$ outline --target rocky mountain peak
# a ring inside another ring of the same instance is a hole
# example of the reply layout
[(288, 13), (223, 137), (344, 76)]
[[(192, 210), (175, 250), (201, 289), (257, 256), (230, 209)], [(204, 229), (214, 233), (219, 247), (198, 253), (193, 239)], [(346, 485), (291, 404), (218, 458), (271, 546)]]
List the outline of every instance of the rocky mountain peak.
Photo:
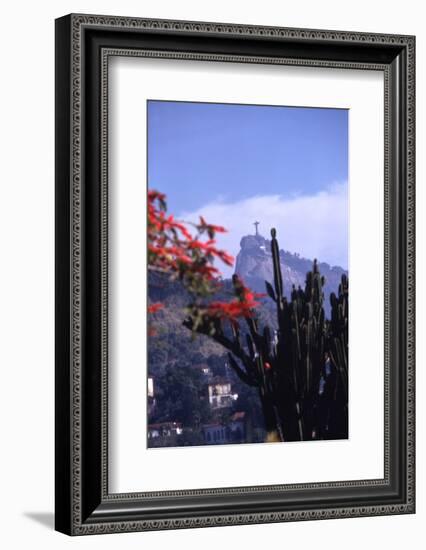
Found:
[[(258, 292), (265, 292), (265, 280), (273, 284), (273, 266), (271, 250), (271, 241), (259, 234), (256, 226), (256, 234), (243, 236), (240, 242), (240, 250), (236, 259), (235, 273), (242, 277), (245, 283)], [(291, 293), (292, 286), (304, 288), (307, 272), (312, 270), (313, 259), (302, 258), (299, 254), (280, 249), (280, 261), (282, 272), (285, 295), (289, 298)], [(324, 292), (325, 296), (325, 311), (329, 313), (329, 296), (331, 292), (337, 293), (342, 274), (349, 274), (343, 268), (336, 266), (331, 266), (327, 263), (318, 261), (318, 266), (321, 273), (325, 278)]]
[(254, 254), (261, 254), (266, 251), (266, 249), (268, 242), (264, 237), (259, 234), (255, 235), (247, 235), (241, 238), (240, 244), (241, 250), (250, 251)]

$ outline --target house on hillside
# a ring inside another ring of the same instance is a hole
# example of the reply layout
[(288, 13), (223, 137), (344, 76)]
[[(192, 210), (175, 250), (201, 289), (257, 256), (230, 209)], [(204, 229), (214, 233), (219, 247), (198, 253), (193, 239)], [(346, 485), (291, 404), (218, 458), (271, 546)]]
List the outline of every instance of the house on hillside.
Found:
[(242, 443), (251, 441), (251, 433), (249, 423), (245, 412), (236, 412), (231, 416), (229, 423), (225, 425), (219, 422), (210, 423), (203, 426), (202, 429), (205, 443), (208, 445), (213, 445), (235, 443)]
[(152, 410), (155, 408), (156, 404), (155, 392), (154, 385), (154, 378), (150, 375), (147, 380), (147, 404), (148, 414), (151, 414)]
[(231, 406), (238, 398), (238, 394), (232, 392), (232, 388), (231, 383), (228, 379), (221, 377), (214, 377), (208, 384), (208, 392), (209, 404), (212, 409), (222, 408)]
[(164, 422), (162, 423), (148, 424), (148, 430), (147, 435), (148, 439), (166, 438), (170, 438), (182, 434), (183, 432), (182, 424), (177, 422)]
[(206, 380), (211, 380), (213, 376), (213, 374), (211, 368), (205, 363), (194, 364), (193, 368), (199, 371), (203, 376)]

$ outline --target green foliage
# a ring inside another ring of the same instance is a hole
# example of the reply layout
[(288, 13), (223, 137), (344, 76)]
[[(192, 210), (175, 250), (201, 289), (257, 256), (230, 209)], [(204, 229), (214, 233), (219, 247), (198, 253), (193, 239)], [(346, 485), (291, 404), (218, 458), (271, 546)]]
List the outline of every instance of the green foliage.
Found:
[(171, 366), (167, 366), (163, 376), (160, 376), (155, 379), (156, 388), (155, 390), (157, 403), (155, 409), (150, 418), (150, 423), (171, 421), (180, 422), (185, 426), (198, 427), (209, 419), (210, 414), (207, 397), (203, 391), (204, 386), (202, 376), (198, 371), (187, 365), (178, 362)]

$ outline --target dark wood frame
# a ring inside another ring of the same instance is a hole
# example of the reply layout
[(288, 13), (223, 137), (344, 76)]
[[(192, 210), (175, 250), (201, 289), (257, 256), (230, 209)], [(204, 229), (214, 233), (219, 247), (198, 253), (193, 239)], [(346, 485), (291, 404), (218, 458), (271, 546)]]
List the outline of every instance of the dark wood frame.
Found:
[[(414, 167), (415, 98), (414, 94), (415, 38), (404, 36), (192, 22), (81, 15), (70, 15), (56, 20), (56, 447), (56, 529), (71, 535), (344, 517), (414, 513)], [(108, 115), (107, 80), (108, 58), (112, 55), (120, 55), (196, 59), (217, 61), (290, 64), (351, 69), (371, 69), (383, 71), (385, 79), (385, 319), (385, 396), (384, 479), (291, 485), (240, 487), (172, 492), (109, 494), (107, 482), (107, 179), (106, 128)]]

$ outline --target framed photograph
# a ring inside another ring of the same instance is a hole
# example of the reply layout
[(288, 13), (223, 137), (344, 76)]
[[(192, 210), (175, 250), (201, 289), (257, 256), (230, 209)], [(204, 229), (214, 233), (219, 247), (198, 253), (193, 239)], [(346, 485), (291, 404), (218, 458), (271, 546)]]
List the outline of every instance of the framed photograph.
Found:
[(56, 22), (56, 530), (74, 535), (411, 513), (415, 512), (414, 403), (414, 273), (415, 37), (408, 36), (71, 14)]

